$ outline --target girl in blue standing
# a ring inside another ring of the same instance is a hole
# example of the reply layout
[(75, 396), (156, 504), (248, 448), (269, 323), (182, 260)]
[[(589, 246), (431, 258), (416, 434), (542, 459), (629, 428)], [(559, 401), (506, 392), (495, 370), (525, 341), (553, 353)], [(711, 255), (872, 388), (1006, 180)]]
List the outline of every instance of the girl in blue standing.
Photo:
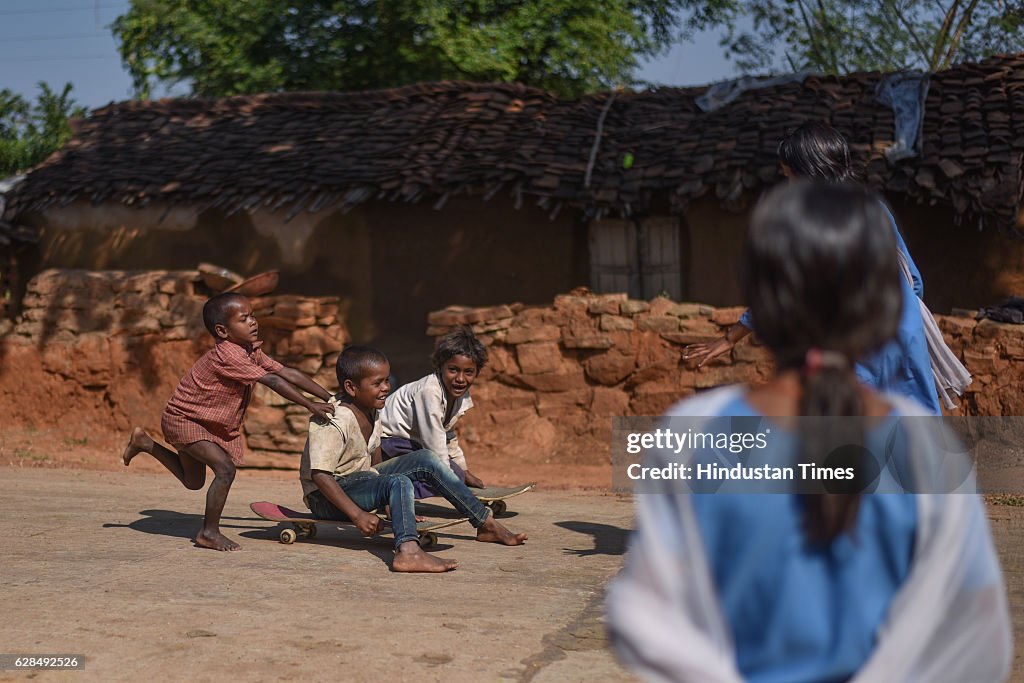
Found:
[[(856, 375), (867, 385), (914, 399), (937, 416), (941, 411), (919, 305), (915, 298), (923, 299), (923, 281), (890, 212), (884, 209), (896, 242), (896, 247), (904, 256), (912, 278), (910, 283), (897, 272), (902, 298), (899, 322), (893, 339), (872, 354), (859, 359), (855, 367)], [(789, 179), (804, 178), (836, 183), (853, 180), (850, 151), (845, 138), (834, 129), (823, 123), (813, 122), (802, 125), (779, 144), (778, 155), (784, 175)], [(748, 309), (737, 324), (733, 325), (724, 336), (714, 342), (689, 346), (684, 354), (684, 359), (699, 359), (699, 365), (727, 352), (741, 339), (757, 329)]]
[[(1004, 587), (980, 497), (940, 487), (916, 494), (866, 493), (863, 450), (842, 453), (858, 473), (849, 487), (812, 492), (688, 494), (680, 483), (659, 479), (637, 494), (637, 526), (623, 572), (610, 587), (607, 605), (611, 640), (622, 660), (645, 680), (705, 683), (888, 683), (906, 681), (995, 683), (1006, 679), (1012, 660), (1011, 630)], [(926, 414), (917, 403), (894, 394), (881, 394), (859, 382), (853, 364), (886, 344), (899, 327), (902, 306), (895, 241), (882, 203), (859, 187), (799, 182), (773, 190), (755, 209), (744, 255), (744, 288), (759, 335), (775, 359), (775, 375), (761, 387), (722, 387), (685, 400), (667, 414), (703, 421), (725, 416), (730, 424), (770, 423), (775, 462), (821, 462), (826, 440), (840, 429), (843, 443), (862, 443), (869, 453), (887, 452), (921, 492), (938, 464), (951, 462), (936, 418), (902, 419)], [(660, 450), (644, 463), (660, 469), (679, 457)], [(834, 417), (825, 433), (814, 420), (791, 421), (795, 417)], [(901, 438), (890, 442), (896, 424)]]

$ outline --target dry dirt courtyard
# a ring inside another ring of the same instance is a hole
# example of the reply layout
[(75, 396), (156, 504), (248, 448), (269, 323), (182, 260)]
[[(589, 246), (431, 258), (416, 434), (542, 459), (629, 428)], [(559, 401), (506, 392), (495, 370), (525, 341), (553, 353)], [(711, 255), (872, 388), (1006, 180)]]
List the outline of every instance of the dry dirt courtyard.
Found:
[[(511, 500), (507, 526), (530, 533), (528, 545), (513, 549), (475, 542), (468, 523), (440, 531), (438, 553), (461, 560), (461, 568), (447, 575), (400, 575), (389, 572), (390, 543), (386, 538), (364, 539), (353, 531), (322, 526), (316, 538), (287, 546), (277, 542), (277, 525), (252, 515), (247, 503), (266, 499), (301, 508), (294, 473), (240, 471), (222, 520), (227, 534), (244, 545), (239, 553), (218, 553), (195, 548), (189, 540), (201, 522), (202, 494), (185, 491), (165, 473), (0, 466), (0, 506), (4, 536), (0, 601), (2, 653), (85, 655), (84, 671), (0, 672), (0, 680), (286, 681), (290, 680), (547, 681), (629, 681), (607, 648), (602, 621), (603, 588), (621, 565), (632, 520), (631, 499), (607, 493), (539, 490)], [(1024, 506), (990, 505), (989, 515), (1003, 562), (1018, 643), (1024, 633)], [(450, 507), (426, 504), (421, 511), (434, 518), (452, 514)], [(1024, 658), (1017, 654), (1013, 681), (1024, 681)]]

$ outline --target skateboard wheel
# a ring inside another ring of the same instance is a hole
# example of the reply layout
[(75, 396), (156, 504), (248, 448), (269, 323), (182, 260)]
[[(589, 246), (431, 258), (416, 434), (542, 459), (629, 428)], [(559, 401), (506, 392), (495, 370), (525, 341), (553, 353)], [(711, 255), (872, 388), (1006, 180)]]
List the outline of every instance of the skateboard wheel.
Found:
[(283, 529), (280, 533), (279, 538), (281, 543), (287, 544), (291, 544), (295, 542), (297, 538), (297, 533), (292, 529)]
[(424, 549), (431, 548), (437, 544), (437, 535), (432, 532), (424, 532), (419, 535), (419, 545)]
[(506, 512), (507, 508), (505, 501), (501, 500), (496, 500), (488, 503), (488, 507), (490, 507), (492, 511), (494, 516), (500, 516)]

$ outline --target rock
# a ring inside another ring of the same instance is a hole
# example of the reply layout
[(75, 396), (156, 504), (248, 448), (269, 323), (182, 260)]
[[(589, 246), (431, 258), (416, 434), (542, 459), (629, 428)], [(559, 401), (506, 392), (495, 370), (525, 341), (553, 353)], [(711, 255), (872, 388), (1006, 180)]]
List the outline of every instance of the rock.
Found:
[(556, 311), (565, 312), (570, 314), (581, 315), (585, 316), (590, 302), (588, 297), (567, 294), (565, 295), (557, 295), (554, 299), (554, 307)]
[(605, 353), (597, 354), (587, 359), (584, 363), (586, 375), (599, 384), (610, 386), (618, 384), (631, 374), (636, 366), (636, 356), (624, 354), (613, 349)]
[(628, 300), (620, 303), (620, 315), (633, 315), (637, 313), (645, 312), (650, 309), (650, 305), (646, 301), (632, 300)]
[(701, 316), (701, 311), (702, 307), (700, 304), (690, 303), (680, 303), (669, 310), (668, 314), (681, 318), (686, 319), (696, 318)]
[(537, 411), (531, 407), (529, 408), (514, 408), (489, 412), (490, 419), (496, 424), (501, 425), (514, 425), (537, 417)]
[(586, 386), (583, 369), (578, 366), (574, 368), (563, 369), (556, 372), (537, 374), (524, 374), (514, 378), (520, 386), (544, 392), (568, 391)]
[(517, 325), (513, 324), (508, 330), (505, 340), (505, 343), (514, 345), (526, 342), (549, 341), (558, 341), (561, 337), (561, 329), (556, 325), (549, 324), (523, 325)]
[(562, 328), (562, 343), (566, 348), (587, 349), (604, 349), (611, 348), (614, 344), (613, 340), (608, 334), (600, 333), (588, 324), (573, 323), (566, 327)]
[(614, 417), (626, 415), (629, 407), (630, 399), (629, 395), (622, 390), (603, 387), (595, 387), (591, 404), (590, 409), (591, 414), (595, 417)]
[(333, 335), (338, 334), (341, 330), (332, 330), (332, 328), (307, 327), (298, 329), (290, 336), (288, 346), (290, 354), (307, 356), (314, 355), (320, 355), (340, 351), (343, 347), (344, 341)]
[(605, 314), (614, 315), (618, 315), (620, 308), (620, 301), (607, 299), (598, 299), (590, 302), (587, 309), (588, 313), (595, 315), (601, 315)]
[(649, 312), (653, 316), (663, 316), (670, 315), (670, 312), (676, 308), (676, 303), (666, 297), (658, 296), (651, 300)]
[(667, 333), (679, 331), (680, 321), (678, 317), (667, 315), (654, 315), (652, 307), (652, 313), (646, 314), (639, 314), (634, 318), (638, 329), (642, 331), (651, 331), (661, 333)]
[(562, 357), (558, 344), (551, 342), (532, 342), (516, 345), (516, 353), (519, 366), (524, 374), (536, 374), (556, 371), (562, 366)]
[(243, 424), (246, 435), (269, 434), (287, 427), (285, 411), (279, 408), (266, 405), (250, 405), (246, 412), (246, 416)]
[(737, 323), (744, 312), (746, 308), (742, 306), (736, 306), (738, 307), (719, 308), (715, 310), (711, 317), (712, 322), (722, 326), (730, 326)]
[(615, 315), (603, 314), (600, 319), (599, 328), (603, 331), (630, 331), (635, 328), (635, 324), (632, 318)]

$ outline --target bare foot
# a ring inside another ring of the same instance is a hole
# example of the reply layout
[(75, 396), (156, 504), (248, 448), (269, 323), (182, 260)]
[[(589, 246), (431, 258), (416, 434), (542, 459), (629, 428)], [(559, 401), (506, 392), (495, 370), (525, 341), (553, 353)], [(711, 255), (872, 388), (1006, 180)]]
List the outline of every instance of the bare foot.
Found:
[(223, 551), (235, 551), (241, 549), (240, 545), (229, 539), (219, 532), (209, 531), (204, 529), (196, 536), (195, 541), (196, 545), (207, 548)]
[(396, 572), (421, 573), (441, 573), (453, 570), (458, 567), (458, 560), (446, 560), (424, 552), (416, 541), (409, 541), (401, 545), (396, 554), (392, 564), (392, 570)]
[(126, 467), (136, 455), (141, 452), (149, 452), (153, 446), (153, 440), (142, 428), (134, 428), (130, 437), (129, 443), (124, 450), (122, 456), (123, 463)]
[(467, 487), (477, 488), (481, 489), (486, 487), (482, 479), (481, 479), (472, 473), (466, 470), (465, 475), (465, 483)]
[(483, 542), (497, 543), (510, 546), (523, 545), (529, 537), (525, 534), (515, 534), (494, 519), (493, 515), (490, 515), (487, 520), (477, 531), (477, 540)]

